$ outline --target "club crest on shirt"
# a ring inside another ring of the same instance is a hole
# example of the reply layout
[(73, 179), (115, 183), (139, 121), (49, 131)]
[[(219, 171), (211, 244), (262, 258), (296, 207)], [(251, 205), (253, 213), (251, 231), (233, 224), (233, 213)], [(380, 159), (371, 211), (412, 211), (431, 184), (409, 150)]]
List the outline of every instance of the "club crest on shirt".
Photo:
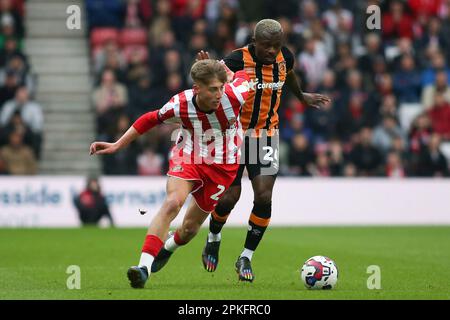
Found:
[(177, 165), (175, 166), (170, 170), (173, 172), (181, 172), (183, 171), (183, 167), (181, 165)]
[(228, 123), (228, 127), (231, 128), (236, 122), (236, 118), (233, 118), (229, 120)]

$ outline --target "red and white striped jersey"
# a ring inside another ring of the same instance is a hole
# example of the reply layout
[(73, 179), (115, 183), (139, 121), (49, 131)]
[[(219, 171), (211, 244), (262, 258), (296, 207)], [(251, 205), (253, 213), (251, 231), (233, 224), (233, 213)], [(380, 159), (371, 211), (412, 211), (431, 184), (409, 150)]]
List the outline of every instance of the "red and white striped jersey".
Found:
[(180, 123), (181, 125), (176, 139), (176, 143), (171, 152), (170, 157), (172, 161), (180, 160), (185, 163), (191, 161), (190, 163), (199, 163), (234, 164), (239, 162), (240, 150), (243, 135), (242, 126), (239, 117), (241, 106), (244, 104), (248, 94), (248, 76), (244, 73), (238, 72), (235, 76), (235, 80), (231, 83), (225, 85), (220, 104), (217, 110), (210, 113), (206, 113), (201, 111), (196, 104), (193, 89), (186, 90), (172, 97), (158, 112), (158, 120), (165, 123)]

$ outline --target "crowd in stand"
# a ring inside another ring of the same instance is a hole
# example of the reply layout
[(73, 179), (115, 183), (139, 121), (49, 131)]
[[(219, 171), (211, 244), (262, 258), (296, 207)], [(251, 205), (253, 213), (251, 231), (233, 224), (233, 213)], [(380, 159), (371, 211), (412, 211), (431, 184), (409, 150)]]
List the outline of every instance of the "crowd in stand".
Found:
[(41, 106), (32, 100), (37, 87), (27, 56), (23, 53), (24, 46), (23, 41), (25, 33), (24, 24), (24, 0), (0, 0), (0, 130), (0, 174), (25, 175), (36, 174), (41, 151), (41, 147), (43, 123), (43, 114)]
[[(450, 138), (450, 0), (395, 0), (385, 1), (289, 0), (283, 1), (261, 0), (86, 0), (95, 84), (92, 101), (97, 113), (98, 139), (115, 141), (139, 115), (161, 107), (172, 95), (190, 87), (189, 70), (198, 51), (207, 49), (212, 57), (220, 59), (235, 49), (250, 43), (254, 25), (258, 20), (269, 17), (277, 19), (282, 25), (286, 36), (286, 45), (296, 56), (295, 71), (301, 80), (303, 91), (327, 94), (333, 101), (321, 109), (306, 108), (285, 88), (279, 110), (281, 139), (280, 156), (280, 174), (296, 176), (382, 176), (395, 177), (418, 176), (449, 176), (449, 162), (445, 155), (443, 146)], [(104, 174), (125, 174), (158, 175), (165, 173), (171, 132), (175, 127), (161, 126), (118, 154), (104, 157)], [(381, 29), (369, 30), (366, 25), (368, 6), (376, 4), (381, 8)]]

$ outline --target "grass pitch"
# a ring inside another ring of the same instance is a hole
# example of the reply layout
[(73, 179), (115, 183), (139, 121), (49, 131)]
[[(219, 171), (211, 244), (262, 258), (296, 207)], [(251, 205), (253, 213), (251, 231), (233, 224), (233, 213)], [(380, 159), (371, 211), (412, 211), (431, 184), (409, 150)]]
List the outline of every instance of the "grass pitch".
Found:
[[(323, 299), (450, 299), (450, 227), (337, 227), (269, 228), (252, 261), (256, 278), (254, 283), (239, 283), (234, 268), (234, 263), (242, 248), (246, 234), (246, 228), (224, 228), (219, 267), (214, 274), (202, 270), (201, 253), (207, 232), (205, 228), (193, 241), (176, 252), (166, 267), (152, 276), (144, 289), (131, 289), (125, 274), (129, 266), (137, 264), (146, 229), (99, 229), (93, 228), (71, 229), (0, 229), (0, 299), (199, 299), (212, 300), (233, 299), (272, 300)], [(306, 259), (315, 255), (325, 255), (335, 260), (340, 272), (337, 288), (326, 291), (314, 291), (305, 289), (300, 280), (299, 270)], [(381, 290), (371, 290), (367, 288), (368, 273), (366, 268), (375, 264), (381, 268)], [(81, 274), (80, 289), (67, 289), (67, 281), (71, 274), (66, 273), (70, 265), (79, 265)]]

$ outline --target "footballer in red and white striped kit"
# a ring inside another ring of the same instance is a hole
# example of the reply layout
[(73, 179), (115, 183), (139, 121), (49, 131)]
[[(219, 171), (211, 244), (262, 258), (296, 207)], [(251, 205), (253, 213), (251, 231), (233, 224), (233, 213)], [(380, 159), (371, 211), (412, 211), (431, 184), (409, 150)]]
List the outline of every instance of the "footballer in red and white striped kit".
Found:
[[(176, 95), (160, 109), (142, 115), (116, 143), (98, 142), (91, 143), (90, 154), (112, 154), (123, 148), (142, 134), (161, 123), (180, 123), (180, 128), (176, 143), (171, 152), (165, 200), (150, 225), (143, 246), (139, 265), (130, 267), (127, 274), (133, 288), (143, 288), (151, 272), (154, 259), (162, 249), (169, 255), (178, 247), (187, 243), (196, 235), (204, 221), (213, 210), (224, 191), (228, 188), (236, 177), (239, 166), (240, 147), (242, 140), (242, 130), (239, 118), (239, 112), (247, 97), (249, 88), (247, 75), (243, 70), (233, 74), (223, 63), (209, 59), (196, 62), (191, 69), (191, 76), (194, 82), (193, 89), (184, 91)], [(164, 241), (168, 233), (171, 222), (175, 219), (190, 193), (193, 197), (181, 226)], [(228, 83), (231, 76), (233, 81)]]

